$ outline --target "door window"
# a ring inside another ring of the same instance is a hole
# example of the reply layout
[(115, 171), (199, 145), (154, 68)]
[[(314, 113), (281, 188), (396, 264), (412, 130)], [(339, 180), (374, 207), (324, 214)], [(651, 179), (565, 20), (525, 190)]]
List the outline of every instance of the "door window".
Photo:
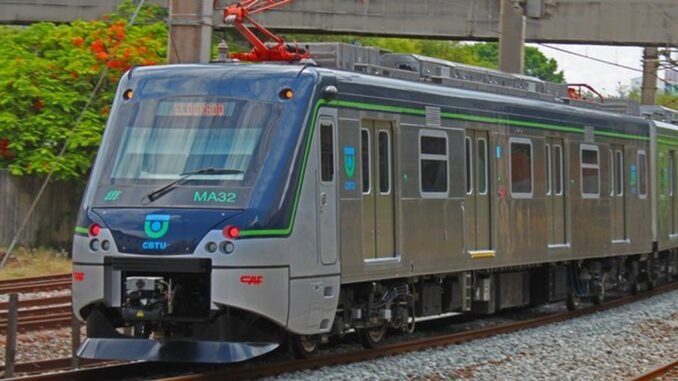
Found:
[(322, 121), (320, 125), (321, 165), (321, 181), (326, 182), (332, 182), (334, 179), (334, 142), (333, 125), (326, 121)]

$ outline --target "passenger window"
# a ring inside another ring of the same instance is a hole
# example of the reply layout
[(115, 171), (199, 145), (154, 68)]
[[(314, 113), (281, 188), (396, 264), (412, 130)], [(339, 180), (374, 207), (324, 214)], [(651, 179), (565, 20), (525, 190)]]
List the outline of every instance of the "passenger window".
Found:
[(614, 167), (615, 173), (615, 194), (618, 196), (622, 196), (624, 193), (624, 165), (623, 154), (621, 150), (616, 150), (615, 153), (615, 169)]
[(532, 144), (530, 140), (525, 138), (510, 138), (510, 167), (511, 189), (512, 196), (516, 198), (531, 198), (533, 193), (532, 182), (533, 175), (532, 158)]
[(380, 131), (378, 134), (379, 174), (379, 190), (381, 194), (386, 194), (390, 192), (391, 185), (390, 150), (390, 141), (388, 132), (384, 131)]
[(365, 129), (361, 129), (361, 164), (362, 186), (362, 194), (369, 194), (371, 190), (370, 157), (370, 138), (369, 131)]
[(472, 163), (473, 159), (472, 158), (472, 145), (470, 137), (465, 137), (465, 148), (466, 180), (466, 193), (471, 195), (473, 188), (473, 184)]
[(554, 145), (554, 157), (555, 165), (554, 165), (556, 173), (555, 180), (555, 195), (563, 195), (563, 178), (564, 174), (563, 159), (562, 147), (559, 145)]
[(580, 145), (580, 152), (581, 174), (581, 187), (582, 197), (587, 198), (596, 198), (600, 196), (599, 159), (599, 150), (597, 146), (593, 145)]
[(322, 121), (320, 127), (321, 162), (321, 181), (326, 182), (332, 182), (334, 179), (334, 154), (333, 131), (333, 125), (326, 121)]
[(669, 151), (668, 162), (668, 196), (673, 196), (674, 194), (674, 158), (675, 152), (673, 151)]
[(614, 196), (615, 194), (616, 171), (614, 166), (615, 158), (614, 153), (612, 149), (610, 149), (609, 152), (609, 173), (610, 177), (609, 182), (610, 196)]
[(546, 173), (546, 195), (551, 195), (552, 193), (552, 186), (551, 163), (551, 145), (546, 143), (545, 148), (545, 155), (546, 161), (545, 159)]
[(445, 133), (440, 131), (421, 131), (419, 139), (420, 141), (420, 189), (423, 196), (442, 197), (447, 196), (448, 190), (448, 166), (447, 137)]
[(640, 150), (638, 153), (638, 172), (639, 194), (639, 198), (647, 198), (647, 178), (646, 155), (645, 151)]
[(487, 143), (486, 139), (482, 138), (477, 140), (477, 152), (478, 174), (478, 194), (486, 194), (488, 190), (487, 186), (488, 180), (488, 162)]

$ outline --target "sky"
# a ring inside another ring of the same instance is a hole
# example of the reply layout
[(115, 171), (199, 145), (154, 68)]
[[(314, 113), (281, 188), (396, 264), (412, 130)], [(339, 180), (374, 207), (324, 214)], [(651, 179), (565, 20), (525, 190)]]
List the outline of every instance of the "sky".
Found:
[(604, 95), (617, 95), (620, 83), (626, 92), (630, 89), (631, 79), (635, 77), (642, 77), (642, 48), (638, 47), (605, 46), (591, 45), (545, 44), (586, 56), (637, 69), (635, 71), (577, 56), (536, 44), (527, 44), (538, 47), (543, 54), (550, 58), (554, 58), (558, 63), (559, 69), (564, 71), (566, 83), (587, 83)]

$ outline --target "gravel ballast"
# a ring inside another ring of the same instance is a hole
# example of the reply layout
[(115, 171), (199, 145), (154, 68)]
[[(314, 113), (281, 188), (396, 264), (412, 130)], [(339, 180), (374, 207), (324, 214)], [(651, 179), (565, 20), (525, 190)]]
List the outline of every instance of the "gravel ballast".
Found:
[(499, 380), (623, 380), (643, 373), (678, 357), (678, 290), (614, 309), (551, 325), (471, 342), (465, 344), (433, 349), (353, 364), (329, 367), (316, 370), (283, 375), (268, 380), (296, 379), (295, 380), (435, 380), (462, 379)]

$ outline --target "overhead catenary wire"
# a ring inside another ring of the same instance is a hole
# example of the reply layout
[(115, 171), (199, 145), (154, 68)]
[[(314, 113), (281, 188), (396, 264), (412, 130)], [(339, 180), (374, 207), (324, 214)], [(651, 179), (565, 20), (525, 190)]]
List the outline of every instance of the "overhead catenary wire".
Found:
[[(558, 47), (542, 43), (537, 43), (537, 45), (562, 52), (580, 57), (602, 63), (632, 71), (643, 73), (643, 70), (636, 68), (608, 61), (595, 57), (590, 56)], [(655, 74), (653, 75), (660, 81), (668, 84), (669, 82)], [(663, 67), (662, 68), (658, 68), (658, 70), (664, 70), (668, 68)]]
[[(18, 241), (19, 237), (27, 225), (29, 220), (53, 175), (56, 168), (54, 166), (48, 173), (27, 213), (12, 240), (0, 263), (0, 270), (4, 267)], [(62, 157), (66, 152), (72, 138), (75, 134), (76, 130), (95, 98), (108, 72), (108, 68), (105, 64), (92, 92), (90, 96), (74, 124), (58, 154), (57, 157)], [(146, 0), (140, 0), (126, 27), (131, 27), (134, 23)]]

